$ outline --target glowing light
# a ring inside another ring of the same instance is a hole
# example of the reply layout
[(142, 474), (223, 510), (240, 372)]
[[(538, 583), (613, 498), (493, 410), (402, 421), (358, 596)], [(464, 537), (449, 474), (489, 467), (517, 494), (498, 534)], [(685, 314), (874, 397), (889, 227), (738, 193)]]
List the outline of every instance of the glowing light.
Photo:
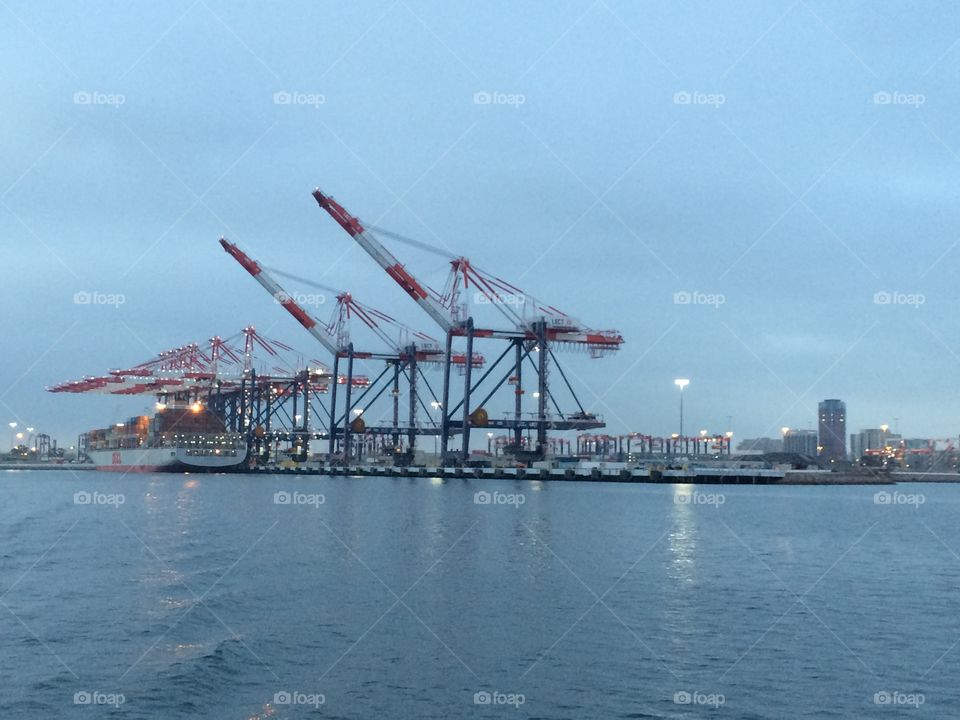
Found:
[(202, 406), (200, 402), (196, 400), (191, 407), (192, 412), (194, 413), (198, 413), (202, 410)]
[(790, 431), (790, 428), (788, 427), (782, 427), (781, 430), (782, 434), (785, 435)]
[(157, 402), (155, 407), (157, 411), (161, 412), (165, 410), (168, 406), (163, 402)]
[(690, 383), (690, 380), (685, 378), (679, 378), (674, 380), (674, 384), (678, 386), (681, 391)]

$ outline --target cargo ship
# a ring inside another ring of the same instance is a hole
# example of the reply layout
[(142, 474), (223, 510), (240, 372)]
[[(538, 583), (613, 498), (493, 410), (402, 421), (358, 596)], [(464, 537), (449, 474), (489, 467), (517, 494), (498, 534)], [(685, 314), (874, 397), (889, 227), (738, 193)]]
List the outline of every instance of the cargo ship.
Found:
[(222, 420), (199, 403), (181, 406), (166, 405), (160, 402), (155, 416), (137, 416), (108, 428), (93, 430), (85, 434), (85, 453), (98, 470), (125, 472), (205, 472), (228, 471), (241, 465), (247, 458), (246, 438), (242, 434), (228, 432)]

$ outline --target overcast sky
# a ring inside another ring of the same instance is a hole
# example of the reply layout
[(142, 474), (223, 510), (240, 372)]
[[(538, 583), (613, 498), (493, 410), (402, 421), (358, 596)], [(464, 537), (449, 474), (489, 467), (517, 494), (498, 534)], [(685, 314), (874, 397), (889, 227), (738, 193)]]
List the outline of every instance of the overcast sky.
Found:
[[(667, 434), (678, 429), (676, 376), (688, 377), (686, 429), (734, 430), (739, 438), (776, 434), (781, 426), (815, 427), (817, 401), (830, 396), (847, 400), (851, 430), (890, 423), (909, 436), (956, 436), (960, 355), (956, 281), (960, 219), (960, 9), (955, 3), (786, 0), (675, 2), (576, 1), (467, 3), (433, 1), (230, 3), (213, 0), (52, 4), (7, 0), (0, 4), (0, 289), (3, 362), (0, 366), (0, 420), (35, 426), (71, 445), (78, 432), (146, 410), (149, 399), (48, 394), (44, 386), (136, 363), (167, 347), (233, 333), (248, 324), (322, 359), (324, 353), (218, 246), (223, 234), (266, 263), (342, 288), (437, 336), (440, 331), (309, 197), (317, 184), (367, 221), (457, 252), (597, 328), (617, 328), (627, 341), (620, 355), (598, 361), (569, 352), (560, 356), (587, 409), (606, 415), (610, 431)], [(437, 287), (444, 283), (443, 259), (386, 241), (410, 269)], [(123, 295), (123, 305), (76, 304), (82, 291)], [(478, 349), (493, 357), (501, 348), (481, 342)]]

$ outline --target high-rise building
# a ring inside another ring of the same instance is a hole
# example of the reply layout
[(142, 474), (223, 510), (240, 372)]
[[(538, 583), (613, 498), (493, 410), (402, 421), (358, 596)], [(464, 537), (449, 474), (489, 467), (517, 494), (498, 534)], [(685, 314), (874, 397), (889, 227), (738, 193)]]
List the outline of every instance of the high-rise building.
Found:
[(828, 463), (846, 460), (846, 407), (844, 401), (837, 399), (827, 399), (820, 402), (818, 409), (819, 447), (819, 456), (822, 461)]
[(816, 431), (810, 430), (788, 430), (784, 433), (783, 440), (783, 450), (787, 453), (793, 453), (805, 455), (811, 458), (817, 458), (817, 453), (818, 439)]

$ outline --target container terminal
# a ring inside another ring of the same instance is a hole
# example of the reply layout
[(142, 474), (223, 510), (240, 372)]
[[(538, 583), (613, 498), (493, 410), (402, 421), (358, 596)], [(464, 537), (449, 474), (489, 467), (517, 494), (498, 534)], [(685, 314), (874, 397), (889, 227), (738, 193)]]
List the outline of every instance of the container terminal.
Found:
[[(658, 437), (640, 433), (604, 435), (605, 420), (581, 401), (560, 361), (561, 352), (577, 352), (594, 361), (621, 350), (625, 340), (617, 330), (596, 330), (559, 308), (480, 268), (468, 259), (362, 222), (329, 195), (315, 189), (311, 195), (326, 217), (325, 228), (357, 244), (427, 317), (442, 339), (400, 323), (387, 313), (360, 302), (352, 292), (263, 266), (227, 238), (218, 239), (222, 249), (320, 346), (305, 354), (248, 326), (233, 336), (180, 346), (128, 367), (47, 387), (53, 393), (155, 396), (155, 413), (80, 435), (77, 451), (97, 468), (119, 471), (207, 471), (611, 480), (633, 482), (782, 482), (785, 472), (731, 458), (732, 434)], [(444, 286), (437, 291), (419, 280), (382, 242), (380, 236), (442, 254), (451, 267)], [(310, 314), (276, 279), (281, 276), (328, 293), (337, 300), (327, 321)], [(365, 329), (365, 340), (355, 344), (350, 331), (357, 324)], [(498, 324), (487, 321), (492, 309), (498, 312)]]

